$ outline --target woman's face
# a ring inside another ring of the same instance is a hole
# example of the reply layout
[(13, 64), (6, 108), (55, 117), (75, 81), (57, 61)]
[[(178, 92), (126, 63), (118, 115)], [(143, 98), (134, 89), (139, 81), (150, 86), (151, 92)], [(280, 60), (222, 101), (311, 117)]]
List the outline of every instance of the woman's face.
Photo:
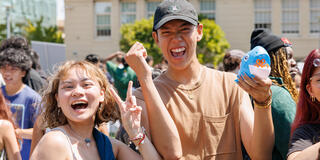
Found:
[(320, 67), (317, 67), (313, 74), (312, 75), (311, 79), (310, 77), (310, 82), (307, 86), (307, 89), (309, 93), (309, 95), (315, 97), (320, 103)]
[(68, 120), (68, 121), (79, 122), (83, 122), (87, 120), (93, 120), (94, 122), (94, 117), (99, 105), (104, 99), (104, 91), (100, 87), (99, 83), (94, 79), (87, 74), (83, 69), (79, 68), (73, 68), (68, 71), (66, 75), (60, 79), (58, 90), (56, 97), (58, 103), (58, 107), (61, 107), (62, 111)]

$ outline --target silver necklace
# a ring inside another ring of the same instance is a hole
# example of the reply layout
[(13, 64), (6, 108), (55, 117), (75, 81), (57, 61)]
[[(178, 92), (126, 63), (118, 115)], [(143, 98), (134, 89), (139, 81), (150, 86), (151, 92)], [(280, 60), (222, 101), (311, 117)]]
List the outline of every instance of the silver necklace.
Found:
[[(88, 138), (84, 138), (84, 143), (85, 142), (87, 147), (90, 147), (91, 139), (87, 137)], [(68, 125), (68, 126), (72, 132), (72, 133), (78, 137), (78, 139), (83, 139), (80, 135), (79, 135), (72, 129), (70, 125)]]

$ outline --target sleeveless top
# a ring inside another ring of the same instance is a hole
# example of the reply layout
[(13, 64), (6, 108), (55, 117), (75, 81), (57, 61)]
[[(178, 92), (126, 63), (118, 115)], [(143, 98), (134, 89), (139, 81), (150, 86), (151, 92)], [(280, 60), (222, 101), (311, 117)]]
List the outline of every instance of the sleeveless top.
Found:
[[(95, 128), (93, 130), (93, 136), (96, 142), (97, 147), (99, 155), (101, 160), (115, 160), (114, 153), (113, 155), (112, 145), (108, 137), (102, 133), (100, 132)], [(72, 152), (73, 156), (73, 160), (77, 160), (77, 159), (73, 150), (71, 141), (70, 140), (68, 135), (64, 129), (58, 127), (51, 129), (47, 128), (45, 133), (56, 130), (60, 131), (66, 136)]]
[(50, 132), (51, 131), (60, 131), (66, 136), (67, 140), (72, 152), (73, 156), (73, 160), (77, 160), (76, 156), (72, 147), (72, 144), (70, 140), (68, 135), (64, 129), (57, 127), (52, 129), (48, 128), (46, 129), (46, 133)]

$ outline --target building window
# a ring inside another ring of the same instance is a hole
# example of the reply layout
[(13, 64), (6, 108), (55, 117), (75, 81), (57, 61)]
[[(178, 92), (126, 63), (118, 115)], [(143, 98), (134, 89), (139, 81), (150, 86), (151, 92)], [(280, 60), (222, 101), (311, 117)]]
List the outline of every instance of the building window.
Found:
[(134, 23), (136, 19), (136, 3), (134, 2), (121, 2), (121, 24), (132, 23)]
[(160, 3), (160, 1), (158, 2), (147, 2), (147, 13), (146, 17), (149, 18), (153, 16), (155, 12), (157, 7)]
[(282, 0), (282, 33), (287, 34), (295, 34), (299, 33), (299, 0)]
[(209, 19), (215, 20), (215, 15), (216, 5), (215, 0), (200, 0), (200, 14), (204, 16)]
[(320, 33), (320, 1), (318, 0), (310, 0), (310, 33)]
[(271, 15), (271, 1), (269, 0), (254, 0), (254, 27), (257, 28), (266, 28), (271, 30), (271, 24), (272, 20)]
[(107, 36), (111, 36), (111, 6), (112, 6), (110, 2), (96, 2), (95, 5), (96, 24), (96, 36), (100, 37)]

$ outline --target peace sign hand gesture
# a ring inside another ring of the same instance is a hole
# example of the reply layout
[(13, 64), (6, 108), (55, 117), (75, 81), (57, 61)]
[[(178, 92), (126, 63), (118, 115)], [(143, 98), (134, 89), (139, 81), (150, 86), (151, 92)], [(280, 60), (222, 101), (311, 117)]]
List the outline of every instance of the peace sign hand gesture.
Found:
[(142, 108), (136, 104), (136, 100), (135, 96), (132, 95), (132, 81), (130, 81), (128, 85), (128, 87), (126, 100), (124, 103), (112, 87), (110, 90), (110, 91), (113, 97), (118, 105), (120, 109), (121, 115), (122, 124), (125, 129), (130, 137), (135, 137), (140, 133), (142, 133), (141, 124), (140, 126), (141, 118), (141, 114)]

